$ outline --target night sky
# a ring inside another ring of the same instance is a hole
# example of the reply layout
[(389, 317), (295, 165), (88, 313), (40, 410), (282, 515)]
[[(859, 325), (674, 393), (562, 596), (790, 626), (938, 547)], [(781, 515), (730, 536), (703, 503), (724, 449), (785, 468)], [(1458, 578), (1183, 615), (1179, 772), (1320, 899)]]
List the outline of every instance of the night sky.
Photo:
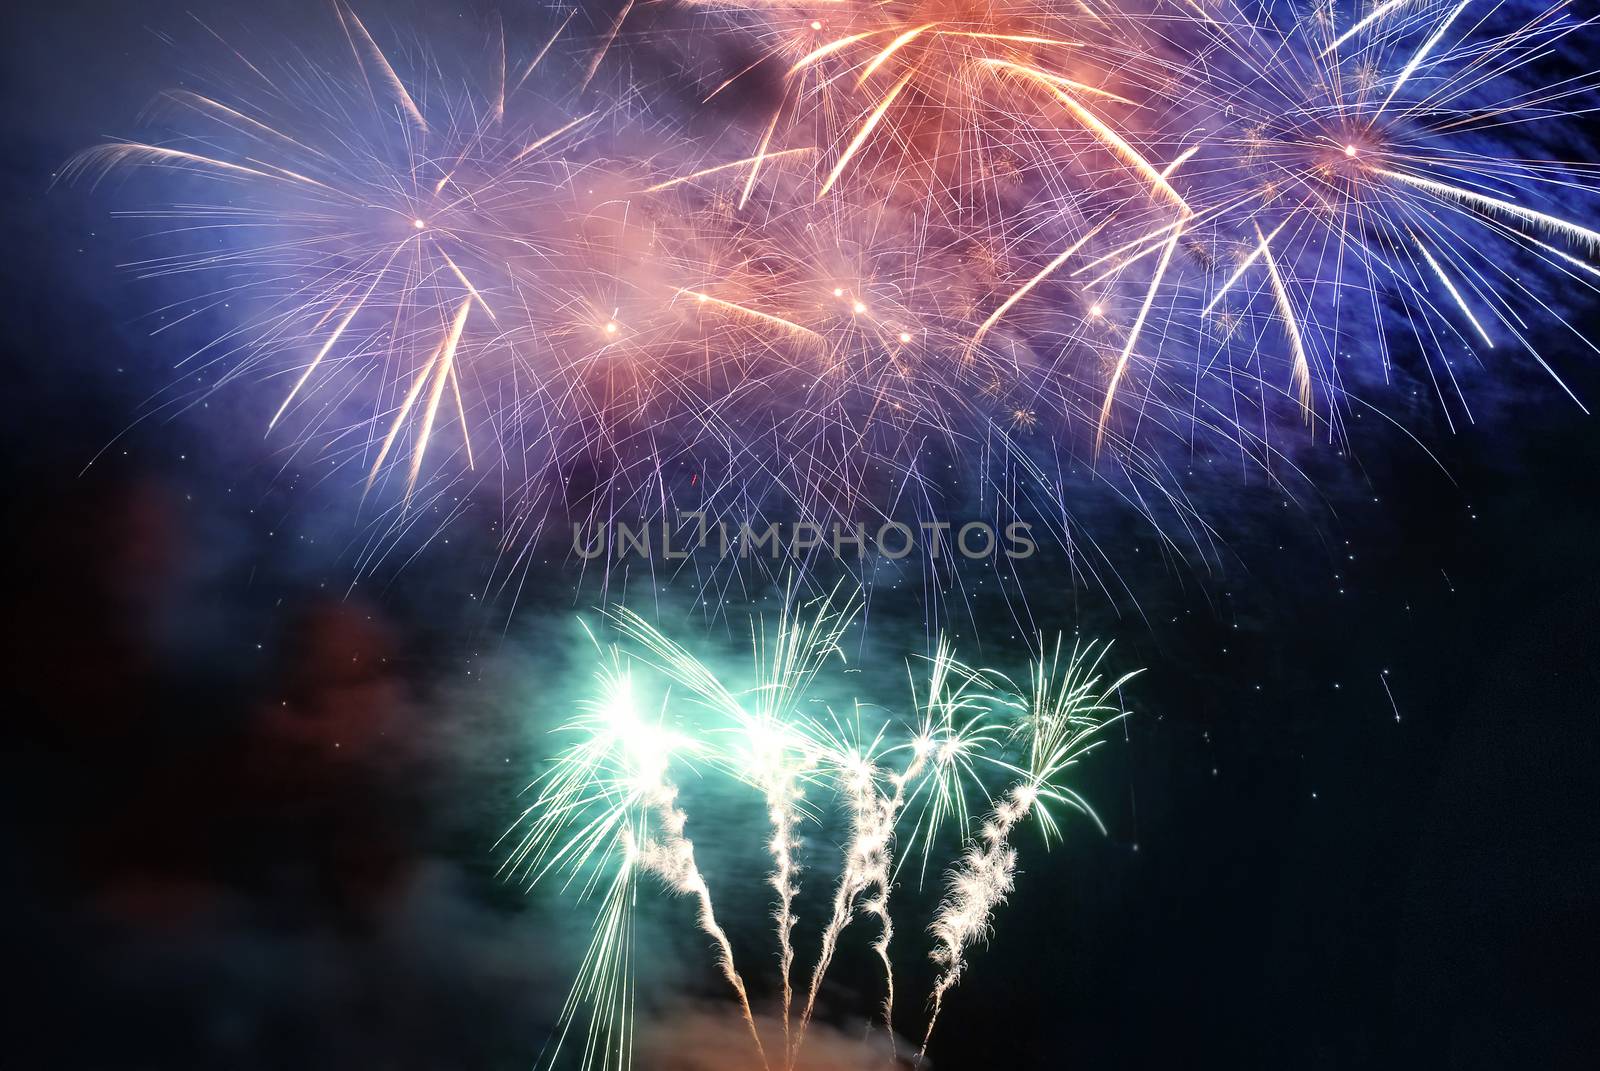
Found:
[[(539, 1059), (580, 951), (581, 919), (562, 903), (500, 881), (494, 841), (512, 820), (582, 651), (574, 620), (596, 597), (559, 554), (508, 592), (497, 573), (496, 507), (470, 495), (432, 540), (362, 573), (358, 477), (326, 474), (256, 434), (275, 397), (243, 387), (145, 420), (148, 400), (176, 376), (166, 337), (150, 335), (147, 294), (129, 283), (112, 197), (51, 183), (66, 158), (107, 135), (136, 131), (141, 107), (171, 79), (184, 4), (63, 1), (8, 11), (3, 70), (7, 514), (11, 551), (3, 837), (10, 1066), (99, 1068), (248, 1067), (531, 1068)], [(1477, 420), (1451, 431), (1424, 398), (1386, 406), (1411, 433), (1352, 419), (1352, 453), (1307, 451), (1321, 498), (1288, 505), (1262, 482), (1210, 475), (1200, 490), (1226, 544), (1211, 562), (1167, 558), (1134, 520), (1107, 513), (1097, 533), (1122, 547), (1130, 601), (1038, 572), (1027, 596), (1041, 626), (1115, 639), (1119, 666), (1149, 668), (1124, 697), (1135, 714), (1074, 782), (1096, 803), (1109, 835), (1078, 822), (1048, 855), (1027, 840), (1018, 888), (942, 1018), (936, 1068), (1193, 1067), (1587, 1067), (1600, 1047), (1600, 810), (1600, 703), (1600, 428), (1530, 362), (1502, 351), (1465, 381)], [(645, 970), (657, 993), (641, 1017), (707, 1047), (727, 1008), (696, 934), (663, 925), (686, 905), (658, 897), (643, 923), (673, 952)], [(842, 1038), (860, 1032), (875, 996), (852, 990), (852, 948), (821, 1013)], [(923, 642), (918, 595), (885, 590), (862, 650), (892, 647), (897, 621)], [(1554, 334), (1542, 342), (1580, 399), (1600, 400), (1600, 362)], [(968, 638), (1013, 631), (1005, 605), (981, 593), (955, 618)], [(641, 605), (697, 621), (671, 583), (631, 577)], [(1600, 309), (1578, 309), (1579, 330), (1600, 335)]]

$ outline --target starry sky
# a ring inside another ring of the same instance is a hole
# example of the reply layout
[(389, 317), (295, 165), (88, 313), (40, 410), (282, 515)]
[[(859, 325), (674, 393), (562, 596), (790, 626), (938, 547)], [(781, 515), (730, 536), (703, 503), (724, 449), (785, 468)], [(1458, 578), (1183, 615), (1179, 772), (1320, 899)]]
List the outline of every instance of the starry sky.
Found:
[[(201, 408), (141, 421), (145, 400), (172, 381), (172, 355), (149, 329), (103, 198), (50, 183), (65, 158), (104, 135), (126, 131), (172, 69), (166, 31), (183, 19), (182, 5), (62, 2), (9, 11), (3, 79), (7, 415), (10, 738), (4, 772), (5, 941), (22, 1000), (9, 1042), (25, 1067), (531, 1067), (543, 1048), (576, 958), (570, 917), (497, 879), (494, 840), (514, 816), (559, 692), (580, 658), (573, 619), (594, 597), (564, 561), (537, 565), (511, 599), (485, 573), (496, 552), (495, 511), (469, 499), (394, 568), (356, 576), (350, 485), (295, 464), (240, 425), (259, 420), (264, 399), (222, 394)], [(1134, 522), (1108, 514), (1097, 531), (1122, 547), (1135, 605), (1044, 576), (1029, 583), (1040, 626), (1113, 638), (1126, 665), (1149, 667), (1127, 699), (1136, 714), (1079, 780), (1109, 829), (1076, 828), (1055, 851), (1027, 856), (1018, 890), (943, 1021), (938, 1068), (1130, 1067), (1575, 1066), (1598, 1045), (1600, 818), (1590, 791), (1600, 762), (1600, 585), (1597, 427), (1536, 371), (1510, 364), (1471, 382), (1479, 420), (1453, 432), (1421, 402), (1404, 414), (1409, 436), (1356, 424), (1349, 454), (1328, 450), (1310, 460), (1322, 500), (1288, 506), (1269, 490), (1211, 477), (1200, 490), (1223, 520), (1227, 552), (1200, 567), (1168, 560)], [(719, 992), (680, 934), (649, 980), (699, 1002)], [(922, 631), (925, 609), (912, 585), (882, 593), (871, 643)], [(968, 639), (1011, 635), (1010, 613), (977, 593), (952, 627)], [(1577, 395), (1600, 399), (1600, 367), (1552, 338)], [(846, 1034), (871, 1005), (844, 987), (825, 1014)], [(681, 592), (646, 576), (631, 582), (664, 613), (683, 612)]]

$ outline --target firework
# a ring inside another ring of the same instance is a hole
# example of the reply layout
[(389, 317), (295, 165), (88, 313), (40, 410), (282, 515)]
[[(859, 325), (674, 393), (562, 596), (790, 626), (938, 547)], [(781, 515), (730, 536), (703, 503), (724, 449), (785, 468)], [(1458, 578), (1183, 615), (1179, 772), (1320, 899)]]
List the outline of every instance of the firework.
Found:
[(1132, 677), (1131, 673), (1103, 689), (1099, 670), (1106, 649), (1075, 647), (1065, 658), (1059, 636), (1054, 647), (1034, 661), (1025, 709), (1013, 732), (1025, 741), (1028, 758), (1020, 778), (995, 801), (977, 839), (970, 844), (948, 877), (948, 892), (931, 927), (937, 943), (932, 959), (942, 967), (932, 991), (932, 1009), (918, 1058), (925, 1054), (945, 996), (965, 970), (967, 949), (988, 934), (994, 911), (1013, 888), (1017, 855), (1010, 842), (1016, 828), (1033, 815), (1049, 837), (1060, 834), (1048, 805), (1062, 804), (1093, 818), (1093, 812), (1083, 799), (1059, 781), (1060, 775), (1098, 743), (1097, 736), (1109, 721), (1123, 716), (1111, 700)]
[[(950, 876), (953, 891), (933, 922), (940, 973), (933, 995), (934, 1016), (1009, 885), (1015, 855), (1007, 844), (1013, 828), (1031, 814), (1051, 838), (1060, 832), (1048, 804), (1060, 803), (1093, 815), (1087, 804), (1061, 781), (1065, 771), (1096, 745), (1099, 730), (1122, 715), (1112, 698), (1129, 677), (1102, 688), (1102, 649), (1052, 650), (1040, 656), (1028, 687), (1016, 690), (1001, 674), (962, 665), (945, 642), (912, 675), (912, 716), (870, 726), (858, 701), (848, 717), (816, 711), (818, 678), (842, 657), (841, 637), (854, 619), (855, 602), (801, 605), (791, 598), (772, 631), (753, 625), (751, 687), (739, 688), (636, 614), (621, 608), (608, 615), (618, 642), (604, 649), (594, 695), (560, 731), (573, 737), (536, 784), (505, 867), (531, 886), (555, 878), (584, 897), (604, 888), (594, 936), (563, 1014), (562, 1040), (579, 1017), (586, 1019), (583, 1066), (626, 1066), (632, 1034), (630, 894), (638, 875), (654, 875), (671, 890), (697, 897), (699, 927), (714, 940), (719, 968), (733, 990), (763, 1065), (771, 1066), (733, 950), (715, 912), (708, 880), (696, 864), (687, 811), (677, 802), (676, 778), (717, 772), (752, 790), (769, 818), (770, 887), (778, 894), (772, 917), (779, 951), (783, 1030), (782, 1066), (792, 1067), (801, 1053), (817, 996), (844, 930), (859, 913), (879, 922), (872, 949), (884, 968), (884, 1025), (892, 1029), (894, 986), (889, 903), (897, 837), (908, 807), (923, 797), (908, 844), (930, 858), (944, 826), (960, 840), (968, 836), (969, 795), (1010, 781), (979, 835)], [(793, 1016), (792, 966), (801, 824), (811, 816), (807, 791), (839, 799), (850, 831), (804, 1006)]]
[[(173, 135), (99, 146), (73, 161), (67, 176), (155, 175), (161, 208), (135, 213), (164, 245), (134, 270), (173, 292), (161, 331), (191, 319), (224, 323), (181, 362), (219, 385), (255, 377), (273, 391), (259, 429), (319, 463), (347, 464), (397, 533), (463, 478), (499, 500), (512, 570), (531, 566), (541, 534), (561, 520), (666, 522), (687, 508), (702, 526), (778, 516), (818, 524), (1012, 515), (1043, 521), (1075, 571), (1112, 591), (1119, 562), (1078, 524), (1097, 494), (1150, 521), (1165, 552), (1207, 556), (1219, 537), (1185, 482), (1197, 460), (1236, 458), (1279, 490), (1298, 480), (1297, 455), (1323, 437), (1344, 444), (1344, 416), (1402, 374), (1430, 380), (1447, 417), (1466, 409), (1468, 363), (1522, 352), (1566, 389), (1545, 332), (1597, 349), (1571, 315), (1596, 287), (1595, 161), (1560, 159), (1597, 86), (1571, 54), (1584, 20), (1565, 1), (1527, 8), (1472, 0), (1389, 0), (1368, 6), (1204, 0), (706, 0), (678, 5), (615, 5), (584, 36), (570, 14), (520, 45), (494, 22), (458, 70), (427, 43), (387, 32), (334, 0), (327, 53), (251, 58), (227, 48), (227, 71), (163, 99)], [(1092, 813), (1062, 779), (1120, 710), (1100, 671), (1104, 650), (1045, 644), (1024, 684), (964, 663), (944, 641), (910, 670), (910, 699), (890, 718), (829, 691), (857, 600), (801, 606), (792, 593), (779, 621), (751, 629), (751, 668), (725, 675), (627, 609), (608, 615), (594, 695), (562, 729), (570, 742), (536, 783), (507, 860), (508, 872), (597, 904), (595, 931), (566, 1004), (556, 1049), (580, 1035), (584, 1066), (625, 1066), (633, 1047), (634, 909), (646, 884), (689, 897), (764, 1064), (793, 1067), (840, 944), (864, 916), (884, 979), (882, 1018), (892, 1028), (896, 1000), (891, 892), (909, 864), (924, 876), (953, 838), (963, 844), (932, 926), (936, 973), (921, 1050), (1015, 880), (1018, 830), (1031, 821), (1053, 840), (1061, 807)], [(680, 785), (728, 782), (764, 809), (783, 1037), (766, 1040), (711, 889)], [(843, 850), (808, 975), (797, 956), (806, 826), (828, 813), (841, 825)]]
[(173, 91), (162, 102), (181, 132), (163, 143), (118, 142), (95, 149), (76, 159), (67, 171), (100, 177), (131, 168), (160, 169), (197, 199), (138, 215), (168, 224), (177, 252), (136, 263), (141, 276), (208, 281), (205, 303), (251, 310), (243, 321), (184, 360), (186, 366), (220, 367), (224, 381), (254, 374), (284, 384), (264, 431), (295, 422), (303, 441), (322, 436), (336, 455), (359, 458), (367, 490), (397, 470), (409, 499), (446, 424), (453, 424), (452, 445), (467, 470), (483, 461), (492, 399), (515, 391), (516, 359), (511, 350), (518, 307), (564, 308), (566, 295), (543, 266), (581, 263), (582, 251), (565, 225), (571, 150), (589, 134), (594, 115), (565, 116), (545, 109), (537, 122), (518, 122), (517, 95), (542, 55), (517, 70), (498, 41), (490, 84), (479, 96), (449, 91), (442, 74), (410, 87), (354, 11), (339, 2), (334, 19), (349, 50), (343, 60), (257, 64), (238, 56), (243, 75), (215, 92)]
[(951, 187), (994, 179), (992, 152), (1009, 139), (1028, 139), (1030, 130), (1016, 121), (1000, 80), (1020, 72), (1053, 86), (1077, 105), (1080, 99), (1132, 102), (1102, 87), (1113, 75), (1095, 47), (1105, 37), (1089, 25), (1095, 43), (1085, 40), (1081, 9), (1034, 2), (979, 3), (968, 0), (783, 0), (742, 3), (737, 0), (703, 0), (697, 5), (727, 13), (735, 24), (747, 27), (777, 72), (781, 87), (741, 194), (748, 200), (764, 162), (780, 140), (798, 138), (821, 147), (816, 198), (825, 197), (854, 171), (876, 165), (956, 204)]
[[(1200, 322), (1275, 319), (1289, 374), (1278, 384), (1307, 415), (1318, 405), (1334, 428), (1346, 376), (1358, 382), (1389, 377), (1394, 346), (1408, 343), (1420, 355), (1441, 401), (1466, 405), (1454, 356), (1520, 347), (1572, 394), (1536, 346), (1529, 318), (1543, 312), (1567, 328), (1558, 303), (1530, 288), (1528, 277), (1584, 284), (1600, 234), (1567, 214), (1593, 192), (1594, 162), (1531, 159), (1524, 150), (1546, 129), (1569, 118), (1568, 105), (1594, 91), (1584, 74), (1542, 84), (1534, 74), (1582, 23), (1560, 2), (1519, 20), (1509, 11), (1460, 0), (1452, 3), (1385, 3), (1350, 21), (1326, 4), (1292, 21), (1200, 19), (1170, 38), (1192, 57), (1174, 76), (1199, 85), (1224, 123), (1191, 167), (1199, 191), (1195, 221), (1226, 254), (1197, 294)], [(1377, 368), (1354, 366), (1346, 349), (1362, 334), (1379, 359)], [(1228, 78), (1202, 77), (1195, 64), (1219, 65)]]
[[(712, 103), (756, 85), (759, 122), (715, 135), (593, 78), (602, 56), (669, 46), (658, 22), (621, 34), (629, 4), (590, 41), (565, 21), (519, 48), (495, 25), (477, 83), (462, 88), (414, 50), (388, 48), (342, 0), (332, 21), (343, 58), (272, 63), (243, 59), (219, 92), (177, 91), (166, 102), (186, 118), (179, 137), (96, 148), (73, 164), (75, 174), (155, 168), (186, 195), (151, 214), (176, 251), (139, 262), (143, 275), (211, 284), (183, 308), (250, 310), (185, 362), (274, 380), (278, 394), (263, 429), (359, 464), (364, 495), (393, 479), (402, 487), (397, 529), (421, 487), (440, 493), (463, 472), (497, 473), (508, 515), (502, 532), (524, 561), (553, 516), (671, 518), (680, 507), (718, 519), (793, 513), (822, 522), (1005, 510), (1029, 513), (1071, 550), (1087, 546), (1072, 506), (1086, 476), (1150, 520), (1170, 547), (1205, 550), (1214, 536), (1177, 475), (1196, 452), (1238, 455), (1276, 481), (1295, 479), (1299, 424), (1338, 434), (1355, 393), (1414, 352), (1447, 406), (1465, 404), (1458, 355), (1518, 348), (1559, 377), (1536, 343), (1535, 315), (1564, 320), (1555, 282), (1593, 288), (1600, 233), (1564, 204), (1592, 195), (1593, 164), (1537, 159), (1524, 146), (1577, 111), (1595, 87), (1587, 74), (1539, 80), (1582, 22), (1561, 2), (1521, 19), (1465, 1), (1384, 3), (1352, 18), (1325, 4), (1303, 15), (1223, 2), (1156, 9), (1034, 0), (687, 4), (695, 33), (756, 48), (757, 63), (719, 74), (684, 60)], [(534, 90), (544, 81), (577, 78), (584, 95), (553, 104)]]

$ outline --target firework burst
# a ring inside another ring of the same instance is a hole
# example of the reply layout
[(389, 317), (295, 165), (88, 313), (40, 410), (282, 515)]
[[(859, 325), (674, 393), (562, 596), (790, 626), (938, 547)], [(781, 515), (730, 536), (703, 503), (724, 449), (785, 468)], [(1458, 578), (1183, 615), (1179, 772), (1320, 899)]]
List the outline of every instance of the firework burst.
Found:
[[(639, 876), (656, 876), (669, 890), (696, 897), (698, 926), (713, 939), (719, 969), (733, 989), (762, 1064), (793, 1067), (803, 1048), (817, 997), (847, 926), (859, 915), (879, 924), (872, 948), (884, 971), (883, 1022), (892, 1029), (895, 995), (889, 905), (901, 826), (909, 813), (908, 851), (921, 851), (924, 869), (943, 833), (968, 838), (971, 797), (995, 794), (994, 811), (950, 874), (951, 892), (932, 923), (940, 972), (932, 997), (935, 1014), (1010, 885), (1016, 854), (1008, 842), (1014, 828), (1032, 816), (1050, 838), (1060, 834), (1052, 803), (1094, 814), (1061, 778), (1123, 713), (1112, 699), (1129, 677), (1105, 685), (1100, 670), (1103, 648), (1054, 649), (1041, 655), (1023, 689), (993, 671), (968, 668), (943, 641), (925, 663), (911, 668), (912, 715), (870, 726), (857, 702), (846, 715), (819, 707), (816, 684), (828, 666), (842, 659), (841, 639), (855, 616), (855, 604), (824, 599), (805, 607), (791, 600), (774, 628), (752, 627), (752, 686), (739, 689), (688, 650), (625, 608), (608, 615), (618, 643), (603, 649), (593, 697), (558, 731), (572, 739), (535, 783), (505, 867), (529, 885), (556, 879), (583, 898), (603, 889), (592, 941), (563, 1015), (562, 1040), (580, 1018), (585, 1024), (583, 1066), (625, 1066), (631, 1049), (631, 895)], [(746, 986), (713, 905), (707, 877), (696, 864), (687, 812), (677, 803), (676, 779), (716, 772), (747, 788), (768, 814), (775, 934), (779, 950), (783, 1039), (777, 1050), (763, 1041)], [(849, 831), (804, 1004), (797, 1010), (791, 983), (802, 824), (819, 816), (807, 793), (838, 799)]]
[(1538, 348), (1534, 318), (1547, 318), (1574, 331), (1560, 311), (1568, 304), (1534, 288), (1529, 277), (1592, 289), (1600, 234), (1568, 213), (1592, 207), (1594, 163), (1531, 156), (1594, 85), (1581, 73), (1544, 83), (1535, 76), (1584, 24), (1561, 2), (1519, 19), (1510, 9), (1458, 0), (1453, 3), (1386, 3), (1348, 21), (1326, 4), (1292, 20), (1199, 18), (1169, 39), (1189, 57), (1175, 77), (1200, 87), (1220, 129), (1191, 166), (1198, 208), (1189, 229), (1204, 234), (1218, 255), (1196, 292), (1197, 320), (1223, 341), (1223, 353), (1244, 351), (1243, 323), (1256, 350), (1271, 346), (1288, 372), (1272, 384), (1309, 417), (1315, 407), (1335, 430), (1349, 381), (1388, 380), (1396, 348), (1418, 354), (1447, 413), (1468, 403), (1456, 371), (1458, 360), (1508, 348), (1522, 350), (1572, 394)]
[[(1449, 407), (1465, 404), (1458, 356), (1519, 348), (1556, 375), (1539, 348), (1535, 313), (1564, 320), (1552, 280), (1594, 288), (1596, 232), (1559, 203), (1590, 193), (1593, 165), (1539, 160), (1521, 149), (1593, 93), (1591, 77), (1536, 78), (1581, 23), (1560, 2), (1518, 22), (1469, 2), (1385, 4), (1349, 21), (1327, 6), (1297, 18), (1220, 4), (1145, 11), (1046, 3), (784, 3), (689, 5), (698, 32), (753, 45), (760, 60), (713, 81), (707, 99), (740, 93), (766, 67), (781, 67), (774, 109), (757, 129), (697, 140), (632, 97), (594, 91), (554, 107), (533, 91), (547, 65), (568, 62), (546, 38), (518, 50), (495, 28), (476, 88), (462, 88), (414, 50), (386, 50), (349, 6), (333, 8), (343, 59), (269, 64), (243, 59), (225, 91), (171, 93), (182, 137), (99, 147), (73, 163), (75, 174), (155, 168), (183, 187), (187, 198), (150, 214), (177, 250), (139, 263), (143, 275), (209, 284), (174, 308), (250, 311), (185, 362), (270, 379), (278, 393), (264, 430), (360, 466), (363, 490), (400, 485), (391, 530), (410, 525), (419, 489), (440, 493), (462, 474), (503, 473), (504, 537), (524, 562), (552, 519), (671, 518), (682, 507), (718, 520), (791, 513), (822, 524), (962, 512), (1024, 512), (1076, 555), (1083, 546), (1069, 473), (1088, 475), (1153, 523), (1170, 548), (1206, 553), (1214, 534), (1177, 475), (1196, 451), (1237, 454), (1275, 481), (1296, 479), (1297, 424), (1338, 432), (1355, 392), (1415, 352)], [(562, 22), (589, 80), (600, 53), (650, 46), (652, 30), (584, 43)]]
[(218, 92), (172, 91), (161, 102), (183, 132), (163, 143), (117, 142), (94, 149), (75, 160), (67, 172), (100, 178), (133, 167), (169, 172), (195, 199), (138, 215), (163, 223), (180, 251), (135, 264), (144, 277), (198, 279), (209, 288), (184, 316), (226, 305), (251, 310), (247, 318), (185, 359), (186, 367), (220, 366), (224, 381), (252, 374), (273, 381), (280, 396), (264, 430), (294, 424), (301, 443), (321, 438), (335, 455), (360, 460), (366, 489), (396, 473), (410, 498), (444, 435), (467, 470), (499, 452), (491, 428), (499, 398), (520, 396), (513, 342), (521, 310), (566, 308), (568, 290), (551, 284), (551, 268), (581, 263), (583, 251), (565, 226), (573, 162), (564, 154), (582, 143), (594, 115), (565, 116), (545, 108), (537, 122), (523, 123), (517, 95), (540, 56), (520, 69), (509, 64), (501, 41), (486, 91), (452, 91), (441, 72), (411, 89), (354, 11), (338, 3), (333, 13), (349, 54), (329, 66), (302, 60), (273, 66), (236, 57), (244, 73)]

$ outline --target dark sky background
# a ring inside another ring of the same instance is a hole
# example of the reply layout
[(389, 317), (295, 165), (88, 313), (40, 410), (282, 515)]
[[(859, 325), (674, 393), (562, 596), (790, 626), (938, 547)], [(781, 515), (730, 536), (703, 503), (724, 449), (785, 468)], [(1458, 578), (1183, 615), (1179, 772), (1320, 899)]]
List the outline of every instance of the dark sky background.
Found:
[[(5, 453), (9, 540), (8, 727), (0, 831), (10, 1065), (36, 1067), (532, 1067), (574, 967), (575, 916), (499, 882), (492, 842), (511, 819), (570, 660), (571, 616), (586, 605), (563, 566), (533, 576), (517, 603), (483, 597), (494, 537), (476, 505), (408, 566), (351, 585), (359, 528), (348, 485), (287, 470), (272, 445), (232, 430), (263, 398), (218, 398), (218, 409), (130, 425), (173, 372), (105, 235), (110, 203), (80, 189), (49, 189), (51, 174), (77, 148), (136, 128), (137, 111), (172, 75), (161, 33), (182, 22), (182, 5), (61, 2), (13, 7), (5, 40), (0, 201), (5, 207)], [(1110, 831), (1103, 839), (1081, 824), (1048, 856), (1026, 842), (1019, 888), (941, 1021), (937, 1068), (1585, 1066), (1600, 1047), (1600, 808), (1595, 805), (1600, 681), (1600, 428), (1522, 361), (1500, 352), (1470, 385), (1481, 419), (1453, 436), (1423, 408), (1405, 418), (1449, 474), (1400, 434), (1357, 427), (1356, 460), (1324, 456), (1328, 509), (1281, 512), (1261, 488), (1212, 490), (1230, 552), (1211, 573), (1153, 560), (1131, 572), (1145, 615), (1041, 583), (1029, 594), (1043, 621), (1116, 637), (1124, 663), (1150, 667), (1127, 698), (1138, 714), (1083, 773)], [(709, 969), (663, 963), (647, 973), (686, 1001), (719, 994)], [(1553, 339), (1549, 350), (1581, 398), (1600, 399), (1600, 365)], [(847, 1035), (871, 1007), (843, 972), (825, 1013)], [(691, 1040), (707, 1024), (666, 1003)], [(976, 630), (1001, 620), (998, 607), (978, 606)], [(647, 929), (685, 906), (658, 902)], [(685, 964), (699, 947), (679, 934)]]

